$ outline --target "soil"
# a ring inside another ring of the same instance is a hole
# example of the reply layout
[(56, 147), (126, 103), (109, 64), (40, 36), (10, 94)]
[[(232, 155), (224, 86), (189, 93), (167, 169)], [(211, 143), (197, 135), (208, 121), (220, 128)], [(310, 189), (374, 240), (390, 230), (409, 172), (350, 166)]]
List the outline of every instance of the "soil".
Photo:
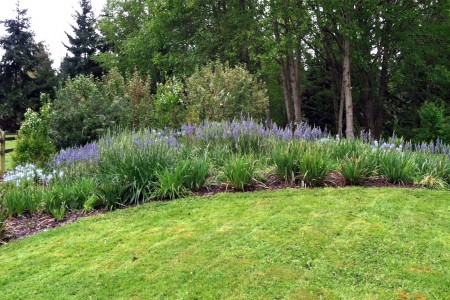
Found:
[[(22, 216), (17, 216), (9, 218), (5, 222), (3, 239), (0, 241), (0, 245), (32, 235), (42, 231), (46, 231), (50, 229), (72, 223), (81, 218), (107, 213), (107, 209), (103, 208), (87, 212), (81, 210), (67, 212), (63, 220), (58, 221), (46, 212), (42, 212), (26, 213)], [(205, 187), (194, 193), (194, 196), (208, 196), (225, 192), (250, 192), (264, 190), (275, 190), (287, 188), (311, 188), (302, 184), (301, 182), (295, 182), (281, 181), (275, 176), (272, 175), (264, 182), (253, 180), (250, 185), (245, 187), (244, 190), (235, 189), (229, 185), (225, 184)], [(414, 188), (421, 188), (421, 185), (407, 184), (394, 184), (389, 182), (383, 177), (369, 177), (366, 181), (362, 182), (359, 186), (368, 187)], [(324, 180), (324, 186), (340, 188), (348, 185), (341, 174), (333, 172), (326, 176)]]

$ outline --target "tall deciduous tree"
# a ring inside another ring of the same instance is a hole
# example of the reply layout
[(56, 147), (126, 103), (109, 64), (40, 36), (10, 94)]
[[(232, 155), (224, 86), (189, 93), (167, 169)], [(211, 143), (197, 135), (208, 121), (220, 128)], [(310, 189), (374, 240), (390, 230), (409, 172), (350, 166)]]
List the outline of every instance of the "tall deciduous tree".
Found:
[(92, 9), (91, 0), (80, 0), (79, 4), (81, 10), (75, 13), (74, 17), (76, 24), (71, 26), (74, 33), (73, 35), (66, 33), (69, 41), (68, 45), (64, 45), (69, 53), (66, 55), (61, 64), (61, 72), (64, 78), (73, 77), (81, 74), (86, 75), (92, 74), (96, 77), (100, 77), (103, 73), (99, 64), (92, 57), (97, 54), (101, 45), (100, 37), (95, 28), (96, 24), (96, 20)]
[(34, 39), (34, 34), (30, 29), (30, 21), (26, 14), (28, 10), (23, 10), (17, 5), (15, 18), (2, 21), (1, 23), (5, 26), (7, 34), (0, 38), (0, 45), (5, 51), (0, 63), (0, 127), (10, 130), (17, 129), (27, 108), (37, 110), (40, 105), (40, 92), (52, 93), (55, 82), (55, 73), (51, 66), (51, 61), (45, 48), (42, 43), (36, 43)]

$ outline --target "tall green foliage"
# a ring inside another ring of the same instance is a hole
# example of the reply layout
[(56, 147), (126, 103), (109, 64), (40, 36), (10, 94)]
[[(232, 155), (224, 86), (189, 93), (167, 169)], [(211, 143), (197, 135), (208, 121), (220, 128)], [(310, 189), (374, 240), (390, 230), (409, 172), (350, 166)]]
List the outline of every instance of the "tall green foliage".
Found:
[(27, 10), (22, 10), (17, 5), (15, 18), (1, 21), (6, 29), (7, 35), (0, 37), (0, 47), (4, 49), (4, 54), (0, 62), (0, 127), (7, 130), (15, 130), (19, 128), (20, 123), (27, 108), (38, 110), (40, 105), (39, 98), (41, 92), (52, 93), (55, 82), (55, 76), (54, 71), (51, 66), (51, 61), (45, 48), (42, 43), (36, 43), (34, 39), (34, 34), (30, 27), (30, 20), (27, 16)]
[(420, 143), (420, 141), (427, 141), (425, 142), (433, 141), (439, 138), (440, 139), (447, 143), (450, 143), (450, 120), (448, 116), (446, 118), (444, 108), (442, 105), (437, 105), (431, 102), (425, 102), (419, 110), (420, 122), (420, 127), (418, 130), (417, 139)]
[(232, 68), (226, 64), (222, 64), (219, 62), (215, 62), (209, 64), (192, 75), (187, 81), (187, 92), (189, 120), (195, 122), (206, 120), (217, 121), (228, 119), (238, 118), (240, 114), (245, 114), (251, 117), (262, 119), (267, 117), (269, 103), (264, 84), (260, 82), (243, 67), (239, 66)]
[(68, 45), (64, 45), (69, 53), (63, 60), (61, 64), (61, 72), (64, 78), (70, 77), (74, 77), (81, 74), (86, 75), (92, 74), (97, 78), (102, 75), (102, 70), (100, 66), (92, 57), (98, 52), (100, 44), (100, 38), (95, 29), (96, 21), (90, 0), (80, 0), (79, 3), (81, 11), (77, 11), (74, 17), (76, 22), (76, 26), (72, 25), (73, 35), (66, 33), (69, 43)]
[(55, 145), (51, 138), (50, 119), (51, 121), (51, 106), (48, 102), (48, 96), (42, 93), (41, 100), (43, 103), (39, 113), (28, 109), (25, 115), (25, 119), (19, 131), (18, 139), (13, 156), (14, 163), (17, 165), (22, 165), (28, 163), (36, 163), (43, 165), (48, 162), (56, 150)]

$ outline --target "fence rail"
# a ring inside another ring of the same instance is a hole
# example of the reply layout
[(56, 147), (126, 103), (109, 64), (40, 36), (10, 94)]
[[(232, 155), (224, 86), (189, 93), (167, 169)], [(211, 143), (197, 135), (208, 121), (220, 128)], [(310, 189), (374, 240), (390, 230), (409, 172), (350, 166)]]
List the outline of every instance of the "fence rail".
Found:
[(14, 151), (14, 149), (6, 149), (6, 141), (11, 141), (16, 140), (16, 137), (6, 137), (6, 133), (5, 132), (0, 130), (0, 176), (2, 176), (6, 171), (6, 154)]

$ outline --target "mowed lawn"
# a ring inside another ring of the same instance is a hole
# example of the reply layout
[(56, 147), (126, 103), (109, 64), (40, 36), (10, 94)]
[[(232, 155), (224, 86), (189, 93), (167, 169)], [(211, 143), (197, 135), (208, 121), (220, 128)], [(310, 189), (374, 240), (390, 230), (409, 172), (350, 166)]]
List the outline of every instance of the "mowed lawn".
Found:
[[(13, 168), (12, 153), (7, 153), (5, 158), (5, 162), (6, 166), (5, 165), (6, 170), (9, 170)], [(12, 141), (6, 141), (6, 149), (14, 149), (16, 145), (16, 140)], [(6, 135), (6, 137), (16, 137), (17, 139), (17, 135)]]
[(7, 299), (450, 299), (450, 192), (441, 191), (377, 188), (327, 189), (293, 189), (265, 192), (226, 194), (153, 203), (84, 219), (70, 225), (38, 234), (0, 247), (0, 299)]

